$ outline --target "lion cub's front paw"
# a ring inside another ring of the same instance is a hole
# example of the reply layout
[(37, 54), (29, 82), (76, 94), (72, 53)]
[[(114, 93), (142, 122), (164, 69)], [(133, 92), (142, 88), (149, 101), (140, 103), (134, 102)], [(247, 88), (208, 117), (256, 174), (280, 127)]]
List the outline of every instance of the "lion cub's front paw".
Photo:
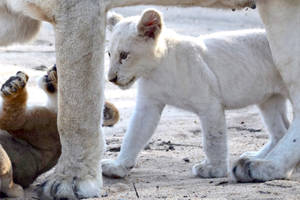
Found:
[(58, 80), (57, 75), (57, 69), (55, 64), (53, 67), (48, 70), (46, 75), (44, 76), (42, 80), (43, 84), (43, 89), (44, 89), (49, 93), (56, 93), (57, 91), (57, 84)]
[(23, 72), (19, 71), (20, 72), (17, 72), (15, 76), (10, 77), (2, 86), (1, 89), (1, 93), (2, 97), (6, 98), (9, 97), (14, 97), (21, 93), (26, 86), (26, 84), (28, 80), (28, 75)]
[(226, 177), (227, 175), (227, 168), (226, 164), (223, 166), (219, 165), (215, 165), (209, 164), (205, 160), (200, 163), (193, 166), (192, 171), (194, 175), (203, 178), (217, 178)]

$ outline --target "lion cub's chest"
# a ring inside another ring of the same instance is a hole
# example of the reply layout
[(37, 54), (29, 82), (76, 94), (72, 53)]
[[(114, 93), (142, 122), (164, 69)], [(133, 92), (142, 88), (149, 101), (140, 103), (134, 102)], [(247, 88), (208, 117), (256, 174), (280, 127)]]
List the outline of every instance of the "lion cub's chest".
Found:
[(191, 79), (192, 78), (186, 79), (186, 76), (178, 75), (178, 77), (174, 77), (166, 76), (165, 72), (164, 74), (161, 73), (149, 79), (141, 79), (139, 82), (139, 91), (148, 98), (155, 99), (160, 102), (164, 104), (174, 106), (186, 110), (193, 112), (197, 112), (203, 99), (201, 94), (206, 93), (201, 90), (197, 84), (193, 83), (196, 82)]

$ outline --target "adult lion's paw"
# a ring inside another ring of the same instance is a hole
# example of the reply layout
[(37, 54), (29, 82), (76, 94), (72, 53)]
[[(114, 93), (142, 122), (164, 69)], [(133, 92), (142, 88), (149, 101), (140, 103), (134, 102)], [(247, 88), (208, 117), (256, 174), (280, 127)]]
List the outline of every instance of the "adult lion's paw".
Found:
[(38, 187), (37, 191), (40, 198), (41, 199), (45, 200), (49, 199), (65, 199), (71, 200), (76, 199), (93, 198), (98, 197), (100, 196), (100, 192), (102, 185), (102, 181), (98, 180), (97, 179), (93, 177), (82, 179), (75, 176), (74, 177), (70, 177), (60, 176), (56, 174), (55, 175), (40, 185)]
[(200, 163), (193, 166), (192, 171), (195, 176), (198, 176), (202, 178), (217, 178), (226, 177), (227, 175), (227, 168), (226, 163), (224, 166), (218, 165), (216, 165), (208, 164), (205, 160)]
[(120, 164), (117, 161), (113, 160), (105, 159), (101, 161), (102, 169), (102, 174), (105, 176), (113, 178), (123, 178), (129, 174), (130, 170), (133, 167), (127, 168), (125, 167)]
[(283, 172), (270, 161), (266, 160), (258, 159), (253, 159), (245, 158), (245, 157), (240, 159), (233, 165), (232, 172), (232, 177), (235, 181), (240, 182), (262, 182), (271, 180), (276, 179), (281, 179), (286, 178), (287, 175)]

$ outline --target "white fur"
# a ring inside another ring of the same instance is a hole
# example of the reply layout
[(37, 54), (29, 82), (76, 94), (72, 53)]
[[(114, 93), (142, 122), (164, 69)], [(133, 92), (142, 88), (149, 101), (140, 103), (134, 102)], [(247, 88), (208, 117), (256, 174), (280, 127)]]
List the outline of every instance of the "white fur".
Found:
[[(34, 37), (38, 31), (40, 27), (40, 22), (37, 21), (25, 16), (16, 13), (12, 14), (6, 7), (0, 7), (0, 27), (1, 25), (0, 34), (0, 45), (3, 46), (9, 45), (9, 44), (17, 42), (21, 43), (26, 42)], [(16, 30), (20, 30), (21, 31), (16, 31)]]
[(57, 100), (57, 92), (53, 93), (51, 93), (47, 92), (46, 86), (43, 80), (44, 79), (43, 75), (42, 77), (38, 78), (37, 83), (40, 88), (44, 90), (47, 94), (47, 100), (46, 107), (57, 113), (58, 109)]
[(22, 43), (26, 42), (34, 37), (38, 32), (40, 28), (40, 20), (47, 21), (54, 24), (53, 16), (54, 16), (53, 8), (55, 5), (55, 1), (45, 0), (0, 0), (0, 24), (1, 28), (0, 33), (0, 45), (3, 46), (18, 42), (18, 43)]
[[(300, 130), (300, 95), (300, 83), (299, 78), (300, 70), (299, 65), (300, 41), (298, 36), (300, 31), (299, 25), (300, 11), (300, 2), (297, 0), (257, 0), (256, 2), (258, 6), (259, 12), (265, 26), (273, 57), (276, 67), (283, 79), (286, 87), (288, 89), (289, 97), (293, 106), (294, 118), (286, 136), (276, 145), (274, 149), (267, 154), (264, 159), (249, 159), (247, 160), (241, 159), (233, 168), (234, 175), (236, 180), (244, 182), (253, 181), (263, 181), (281, 178), (285, 178), (289, 176), (297, 164), (300, 160), (300, 140), (298, 131)], [(189, 6), (185, 0), (172, 1), (147, 0), (146, 4), (172, 5)], [(118, 6), (135, 5), (142, 3), (140, 0), (131, 0), (121, 1), (117, 0), (113, 1), (110, 1), (110, 7)], [(192, 6), (196, 4), (202, 6), (201, 3), (206, 1), (194, 0), (193, 1), (189, 1)], [(250, 173), (252, 177), (248, 177)]]
[[(298, 132), (300, 129), (300, 96), (299, 65), (300, 41), (298, 36), (300, 31), (299, 25), (300, 11), (300, 2), (297, 0), (257, 0), (256, 3), (261, 17), (265, 26), (273, 57), (277, 69), (282, 77), (289, 94), (290, 99), (293, 107), (294, 115), (293, 121), (285, 137), (276, 145), (274, 149), (267, 154), (264, 159), (241, 159), (233, 168), (233, 174), (235, 179), (242, 182), (255, 181), (263, 181), (288, 177), (300, 160), (300, 140)], [(196, 0), (189, 1), (183, 0), (174, 1), (168, 0), (164, 1), (156, 0), (127, 0), (123, 1), (117, 0), (108, 0), (108, 7), (114, 7), (131, 5), (146, 4), (168, 5), (187, 6), (197, 5), (201, 6), (208, 1)], [(217, 5), (213, 3), (220, 3), (220, 1), (212, 1), (210, 5), (206, 6), (213, 7)], [(231, 2), (233, 3), (241, 5), (242, 1)], [(247, 5), (251, 5), (250, 0)]]
[[(162, 26), (161, 34), (152, 39), (139, 32), (139, 25), (159, 18), (157, 11), (151, 10), (145, 12), (141, 18), (130, 18), (122, 20), (114, 27), (110, 43), (109, 50), (111, 57), (110, 61), (109, 80), (112, 80), (123, 89), (130, 87), (134, 80), (138, 80), (138, 91), (136, 108), (123, 142), (120, 153), (116, 161), (107, 160), (102, 163), (104, 175), (121, 177), (125, 176), (134, 165), (137, 155), (146, 144), (154, 132), (163, 109), (165, 105), (172, 105), (193, 112), (198, 115), (202, 123), (204, 148), (206, 159), (193, 167), (194, 174), (203, 177), (223, 177), (227, 175), (228, 165), (226, 128), (224, 110), (239, 108), (254, 104), (258, 105), (270, 133), (270, 142), (259, 152), (254, 156), (262, 158), (272, 149), (287, 130), (288, 126), (285, 103), (288, 92), (273, 62), (271, 53), (265, 33), (261, 30), (251, 30), (223, 32), (207, 35), (196, 38), (179, 35)], [(129, 52), (126, 59), (120, 59), (120, 52)]]

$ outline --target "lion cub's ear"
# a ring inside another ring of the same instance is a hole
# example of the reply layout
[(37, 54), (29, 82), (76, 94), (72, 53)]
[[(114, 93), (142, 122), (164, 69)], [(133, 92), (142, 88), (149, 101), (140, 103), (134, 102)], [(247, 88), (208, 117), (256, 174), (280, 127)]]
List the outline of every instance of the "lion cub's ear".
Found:
[(110, 12), (109, 14), (108, 12), (107, 23), (107, 27), (109, 31), (112, 31), (114, 26), (118, 23), (123, 19), (123, 16), (114, 12)]
[(152, 9), (144, 11), (144, 12), (139, 22), (137, 27), (138, 31), (138, 34), (143, 37), (150, 38), (154, 39), (154, 40), (158, 37), (161, 32), (162, 26), (162, 18), (161, 14), (157, 11)]

